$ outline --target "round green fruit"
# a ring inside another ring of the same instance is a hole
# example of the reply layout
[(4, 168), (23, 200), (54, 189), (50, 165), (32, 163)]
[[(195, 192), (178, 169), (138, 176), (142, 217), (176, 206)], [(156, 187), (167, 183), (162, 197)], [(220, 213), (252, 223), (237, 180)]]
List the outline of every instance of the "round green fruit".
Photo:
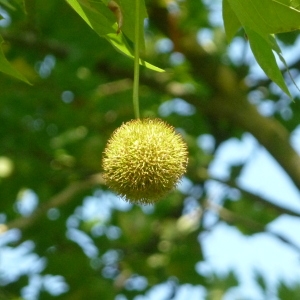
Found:
[(114, 131), (105, 148), (103, 160), (104, 177), (107, 185), (120, 196), (127, 201), (134, 203), (151, 204), (156, 202), (170, 191), (175, 188), (183, 174), (185, 173), (188, 161), (188, 156), (187, 147), (180, 134), (176, 133), (174, 128), (159, 119), (136, 119), (126, 123)]

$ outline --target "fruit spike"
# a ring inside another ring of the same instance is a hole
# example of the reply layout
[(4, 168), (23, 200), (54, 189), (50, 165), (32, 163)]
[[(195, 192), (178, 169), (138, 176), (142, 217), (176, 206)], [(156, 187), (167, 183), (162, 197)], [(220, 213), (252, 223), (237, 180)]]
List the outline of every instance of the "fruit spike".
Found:
[(174, 128), (159, 119), (138, 119), (127, 122), (115, 130), (108, 142), (104, 154), (103, 161), (104, 177), (107, 185), (120, 196), (127, 201), (140, 204), (152, 204), (156, 202), (171, 190), (175, 188), (183, 174), (185, 173), (188, 161), (188, 156), (187, 147), (180, 134), (176, 133)]

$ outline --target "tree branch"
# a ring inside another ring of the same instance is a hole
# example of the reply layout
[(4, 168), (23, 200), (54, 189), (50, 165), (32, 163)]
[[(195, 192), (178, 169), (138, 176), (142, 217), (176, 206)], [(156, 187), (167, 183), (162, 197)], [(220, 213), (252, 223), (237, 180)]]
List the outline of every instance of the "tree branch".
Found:
[(267, 200), (264, 198), (258, 195), (244, 189), (239, 186), (232, 180), (228, 181), (219, 179), (214, 177), (209, 177), (209, 176), (205, 179), (213, 180), (226, 185), (232, 188), (234, 188), (238, 190), (243, 194), (254, 202), (262, 204), (264, 206), (274, 210), (275, 211), (281, 214), (287, 214), (293, 216), (300, 217), (300, 213), (296, 212), (292, 210), (279, 205)]
[(277, 161), (290, 177), (296, 187), (300, 190), (300, 157), (293, 148), (290, 143), (290, 134), (282, 124), (278, 121), (276, 119), (264, 117), (258, 113), (257, 109), (247, 101), (246, 97), (242, 95), (238, 90), (237, 92), (232, 94), (231, 97), (216, 97), (211, 103), (208, 114), (212, 115), (216, 118), (225, 118), (236, 126), (242, 128), (253, 135), (259, 142)]
[(0, 234), (5, 232), (12, 228), (25, 229), (31, 226), (46, 214), (49, 209), (53, 208), (57, 208), (63, 206), (72, 201), (75, 195), (81, 192), (89, 189), (99, 184), (104, 184), (103, 178), (101, 174), (96, 174), (83, 181), (73, 182), (67, 187), (59, 193), (51, 198), (48, 202), (42, 203), (30, 216), (26, 217), (21, 217), (17, 219), (11, 221), (6, 224), (0, 224)]
[(292, 241), (286, 237), (278, 233), (269, 230), (262, 224), (252, 220), (240, 215), (238, 215), (227, 209), (215, 203), (210, 202), (206, 202), (206, 209), (209, 209), (217, 213), (222, 220), (229, 223), (237, 223), (241, 224), (250, 229), (256, 231), (263, 231), (285, 243), (291, 247), (295, 250), (300, 253), (300, 247)]
[(59, 58), (63, 59), (67, 57), (70, 53), (70, 49), (65, 45), (55, 40), (49, 40), (42, 39), (34, 32), (24, 32), (20, 35), (13, 34), (6, 31), (1, 31), (1, 35), (4, 40), (14, 44), (22, 48), (25, 48), (37, 50), (45, 54), (52, 54)]

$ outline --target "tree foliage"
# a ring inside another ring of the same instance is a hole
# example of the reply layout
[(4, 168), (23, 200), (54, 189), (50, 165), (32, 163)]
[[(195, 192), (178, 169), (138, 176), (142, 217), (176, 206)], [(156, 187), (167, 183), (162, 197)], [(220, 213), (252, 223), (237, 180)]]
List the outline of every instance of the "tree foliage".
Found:
[[(213, 178), (209, 170), (221, 146), (232, 138), (240, 139), (246, 133), (250, 133), (275, 159), (299, 191), (300, 187), (300, 158), (292, 146), (290, 139), (299, 122), (300, 112), (299, 100), (290, 72), (296, 80), (300, 70), (299, 57), (289, 64), (284, 60), (280, 47), (295, 45), (300, 24), (299, 1), (272, 0), (223, 0), (223, 17), (225, 30), (211, 19), (212, 7), (205, 1), (141, 1), (141, 28), (145, 28), (139, 40), (142, 51), (140, 86), (140, 104), (142, 117), (160, 117), (181, 131), (189, 149), (189, 164), (183, 187), (170, 193), (167, 197), (151, 207), (132, 205), (117, 199), (105, 186), (101, 173), (101, 159), (106, 142), (116, 128), (133, 118), (132, 95), (133, 59), (134, 49), (134, 24), (133, 1), (125, 0), (115, 1), (113, 10), (109, 1), (73, 0), (60, 1), (22, 0), (0, 0), (1, 12), (4, 18), (1, 22), (0, 81), (1, 90), (0, 111), (1, 128), (0, 177), (1, 192), (0, 217), (4, 251), (23, 251), (24, 261), (30, 257), (34, 260), (32, 269), (26, 268), (13, 276), (10, 270), (0, 273), (0, 299), (32, 299), (37, 294), (36, 299), (114, 299), (119, 295), (132, 299), (137, 295), (144, 295), (157, 285), (167, 283), (170, 300), (174, 297), (182, 284), (203, 286), (207, 299), (221, 299), (231, 287), (238, 285), (238, 279), (232, 271), (222, 276), (214, 272), (208, 275), (197, 271), (196, 265), (206, 260), (202, 247), (202, 238), (213, 229), (206, 226), (205, 218), (212, 214), (216, 216), (215, 226), (222, 222), (230, 224), (247, 236), (265, 232), (299, 252), (298, 246), (286, 237), (268, 230), (268, 224), (284, 214), (299, 218), (299, 213), (240, 186), (238, 181), (247, 162), (232, 166), (226, 178)], [(239, 61), (230, 54), (230, 42), (240, 41), (246, 53), (249, 45), (257, 62), (269, 77), (253, 77), (252, 62), (241, 54)], [(280, 299), (292, 299), (300, 287), (280, 283), (277, 288)], [(217, 203), (211, 198), (207, 183), (213, 180), (223, 188)], [(209, 136), (215, 143), (208, 151), (198, 140), (203, 135)], [(259, 112), (260, 106), (267, 103), (272, 106), (272, 113), (267, 117)], [(256, 276), (257, 282), (268, 294), (264, 277)], [(211, 39), (207, 42), (200, 37), (203, 32), (209, 33)], [(238, 191), (238, 199), (231, 199), (232, 191)], [(274, 52), (282, 63), (283, 69), (278, 65)]]

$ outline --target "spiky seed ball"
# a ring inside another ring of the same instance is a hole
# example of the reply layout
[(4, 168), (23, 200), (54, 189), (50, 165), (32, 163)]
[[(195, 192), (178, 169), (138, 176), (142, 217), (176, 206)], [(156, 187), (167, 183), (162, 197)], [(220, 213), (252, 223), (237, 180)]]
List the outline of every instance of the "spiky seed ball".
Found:
[(128, 122), (115, 130), (108, 142), (104, 153), (103, 162), (104, 176), (107, 185), (126, 201), (137, 203), (150, 204), (156, 202), (175, 187), (186, 170), (188, 159), (187, 147), (180, 134), (176, 133), (174, 128), (159, 119), (137, 119)]

